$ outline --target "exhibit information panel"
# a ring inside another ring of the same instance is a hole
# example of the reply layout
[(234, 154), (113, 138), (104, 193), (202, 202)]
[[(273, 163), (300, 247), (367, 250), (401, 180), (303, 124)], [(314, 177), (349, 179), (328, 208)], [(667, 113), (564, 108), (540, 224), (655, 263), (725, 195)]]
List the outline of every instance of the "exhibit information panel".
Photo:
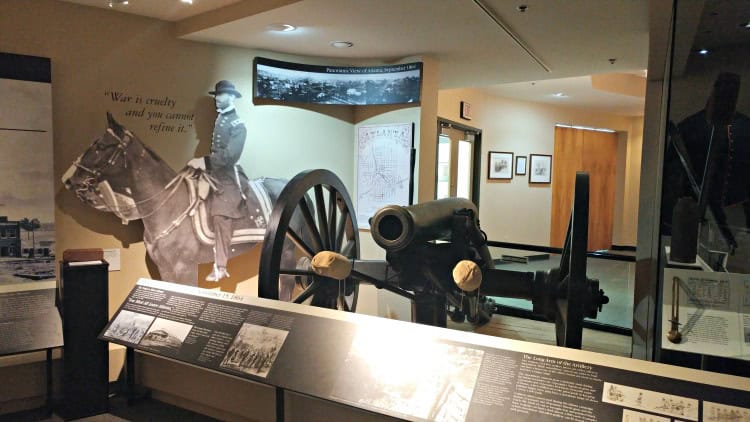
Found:
[(5, 285), (0, 285), (0, 356), (33, 351), (63, 346), (63, 341), (61, 319), (55, 303), (56, 285), (56, 280), (49, 280)]
[[(662, 307), (662, 332), (661, 345), (664, 349), (749, 360), (750, 356), (750, 274), (729, 273), (667, 268), (664, 271), (665, 286), (663, 290)], [(669, 336), (674, 327), (679, 333), (679, 337)]]
[[(704, 384), (639, 372), (491, 346), (506, 340), (360, 315), (354, 315), (150, 280), (141, 279), (101, 334), (102, 339), (206, 368), (265, 383), (285, 389), (408, 420), (465, 421), (501, 420), (508, 421), (688, 421), (749, 420), (750, 412), (750, 384), (737, 381), (740, 389)], [(574, 351), (579, 354), (605, 361), (600, 354)], [(646, 362), (632, 361), (655, 366), (663, 374), (665, 366)], [(548, 348), (565, 354), (567, 349)]]

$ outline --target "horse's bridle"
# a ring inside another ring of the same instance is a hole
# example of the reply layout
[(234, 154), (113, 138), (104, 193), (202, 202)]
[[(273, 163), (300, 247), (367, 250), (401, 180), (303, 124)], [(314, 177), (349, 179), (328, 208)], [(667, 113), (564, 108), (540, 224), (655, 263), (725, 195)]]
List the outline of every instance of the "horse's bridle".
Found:
[[(97, 147), (102, 138), (98, 138), (92, 144), (74, 163), (75, 167), (90, 175), (83, 180), (80, 187), (76, 189), (76, 193), (80, 196), (91, 190), (98, 191), (98, 185), (101, 181), (100, 178), (103, 172), (99, 169), (93, 169), (83, 165), (80, 158), (89, 153), (91, 149)], [(127, 150), (131, 144), (133, 139), (133, 134), (127, 130), (124, 131), (124, 136), (120, 137), (110, 128), (107, 128), (107, 132), (118, 141), (117, 145), (112, 153), (105, 163), (109, 166), (113, 166), (121, 156), (123, 157), (124, 167), (127, 168), (127, 160), (125, 159), (127, 155)]]

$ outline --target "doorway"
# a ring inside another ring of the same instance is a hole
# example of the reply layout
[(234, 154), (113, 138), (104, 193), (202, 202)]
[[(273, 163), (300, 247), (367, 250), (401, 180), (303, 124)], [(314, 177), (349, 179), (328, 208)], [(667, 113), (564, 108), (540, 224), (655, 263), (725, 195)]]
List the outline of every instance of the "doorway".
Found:
[(589, 205), (588, 251), (610, 249), (612, 245), (617, 158), (617, 148), (618, 136), (615, 131), (592, 130), (561, 126), (555, 126), (553, 175), (552, 180), (552, 199), (550, 247), (562, 247), (565, 241), (574, 193), (575, 175), (577, 171), (587, 171), (590, 176), (590, 200)]
[(437, 149), (436, 176), (436, 191), (435, 200), (450, 197), (456, 197), (470, 199), (475, 205), (479, 206), (479, 186), (481, 166), (481, 130), (439, 118), (439, 125)]

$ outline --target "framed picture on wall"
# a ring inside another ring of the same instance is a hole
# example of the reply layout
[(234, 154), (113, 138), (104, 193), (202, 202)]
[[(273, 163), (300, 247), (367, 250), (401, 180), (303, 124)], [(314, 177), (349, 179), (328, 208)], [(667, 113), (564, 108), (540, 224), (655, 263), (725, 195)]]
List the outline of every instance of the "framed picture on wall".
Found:
[(547, 184), (551, 183), (552, 159), (552, 155), (532, 154), (530, 155), (529, 172), (529, 183)]
[(513, 160), (514, 154), (510, 152), (500, 152), (490, 151), (488, 157), (488, 179), (493, 180), (508, 180), (513, 178)]
[(516, 159), (516, 165), (515, 174), (518, 175), (525, 175), (526, 173), (527, 157), (525, 156), (517, 156)]
[(472, 111), (471, 104), (467, 102), (461, 100), (460, 105), (460, 117), (463, 119), (467, 120), (471, 120), (472, 118)]

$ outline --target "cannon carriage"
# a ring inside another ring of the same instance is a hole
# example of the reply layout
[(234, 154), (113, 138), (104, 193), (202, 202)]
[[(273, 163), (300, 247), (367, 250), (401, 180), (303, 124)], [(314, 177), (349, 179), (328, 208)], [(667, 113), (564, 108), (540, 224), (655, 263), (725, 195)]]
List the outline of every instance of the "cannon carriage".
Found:
[[(467, 321), (476, 326), (488, 323), (496, 307), (490, 297), (508, 297), (532, 301), (534, 312), (555, 323), (557, 344), (564, 347), (581, 348), (583, 318), (594, 318), (608, 300), (597, 281), (586, 277), (586, 251), (588, 227), (588, 175), (580, 172), (576, 175), (575, 197), (560, 267), (545, 271), (521, 272), (496, 269), (488, 248), (486, 234), (480, 229), (477, 207), (470, 201), (458, 197), (426, 202), (410, 206), (387, 206), (377, 211), (369, 221), (372, 238), (386, 253), (385, 261), (360, 259), (360, 241), (355, 211), (345, 187), (335, 174), (321, 169), (302, 172), (292, 179), (281, 193), (271, 215), (262, 250), (259, 274), (259, 296), (355, 312), (360, 283), (368, 283), (412, 300), (412, 322), (445, 327), (448, 316), (455, 321)], [(281, 267), (281, 262), (296, 262), (294, 268)]]

